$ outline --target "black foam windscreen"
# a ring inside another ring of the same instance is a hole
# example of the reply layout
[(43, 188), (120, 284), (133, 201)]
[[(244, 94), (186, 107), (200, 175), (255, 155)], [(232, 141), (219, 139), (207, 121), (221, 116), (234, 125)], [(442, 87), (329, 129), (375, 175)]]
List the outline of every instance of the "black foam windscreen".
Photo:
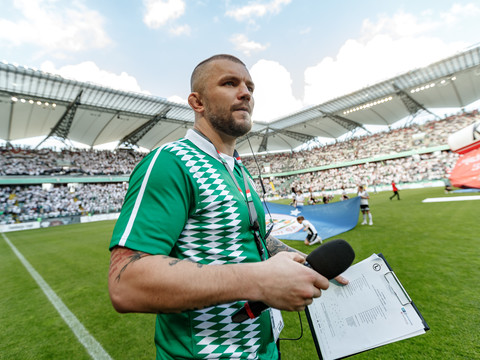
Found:
[(307, 256), (306, 260), (306, 264), (329, 280), (337, 276), (346, 270), (352, 263), (355, 257), (354, 251), (348, 242), (342, 239), (336, 239), (323, 244)]

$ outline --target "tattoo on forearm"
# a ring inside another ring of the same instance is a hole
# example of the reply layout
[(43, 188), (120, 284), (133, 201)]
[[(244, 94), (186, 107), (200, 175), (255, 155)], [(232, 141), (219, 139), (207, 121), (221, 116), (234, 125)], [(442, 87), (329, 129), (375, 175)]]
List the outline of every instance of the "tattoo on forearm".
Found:
[[(144, 252), (131, 250), (132, 249), (123, 248), (111, 253), (112, 254), (110, 262), (109, 277), (113, 276), (118, 271), (118, 275), (114, 279), (119, 282), (122, 274), (130, 264), (137, 261), (146, 256), (150, 256), (152, 255)], [(177, 264), (182, 261), (182, 260), (163, 255), (162, 258), (169, 260), (169, 265), (173, 266)], [(203, 264), (197, 263), (189, 259), (184, 259), (190, 262), (195, 263), (198, 268), (203, 267)], [(125, 262), (125, 258), (128, 258), (129, 260), (119, 271), (118, 270), (121, 265)]]
[(120, 262), (123, 262), (125, 255), (128, 255), (129, 260), (120, 270), (117, 275), (115, 279), (118, 283), (120, 280), (122, 273), (126, 270), (127, 266), (136, 261), (137, 261), (146, 256), (149, 256), (150, 254), (138, 251), (131, 250), (129, 249), (125, 249), (124, 252), (120, 251), (113, 252), (110, 263), (110, 276), (117, 271)]
[(177, 264), (181, 261), (180, 259), (172, 258), (170, 258), (170, 260), (169, 265), (172, 266), (176, 265)]
[(163, 256), (165, 257), (163, 258), (170, 259), (169, 265), (172, 266), (173, 266), (181, 262), (182, 261), (187, 261), (196, 264), (198, 268), (204, 267), (203, 266), (203, 264), (199, 263), (196, 262), (192, 260), (187, 258), (182, 260), (183, 259), (172, 258), (167, 256)]
[(269, 254), (272, 256), (282, 251), (292, 252), (296, 252), (296, 250), (286, 245), (282, 242), (274, 237), (270, 235), (267, 239), (266, 244)]

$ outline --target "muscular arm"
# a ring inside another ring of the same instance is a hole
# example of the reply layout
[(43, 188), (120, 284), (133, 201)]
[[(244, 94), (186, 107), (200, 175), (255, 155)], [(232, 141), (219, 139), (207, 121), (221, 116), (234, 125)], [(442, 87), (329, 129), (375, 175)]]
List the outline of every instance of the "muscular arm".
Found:
[(312, 302), (312, 298), (321, 296), (321, 289), (329, 288), (327, 279), (303, 265), (304, 257), (297, 252), (280, 252), (265, 262), (221, 265), (200, 265), (190, 261), (177, 259), (161, 255), (153, 255), (121, 247), (115, 247), (111, 253), (109, 277), (109, 291), (112, 304), (118, 312), (140, 312), (159, 313), (178, 312), (206, 307), (218, 304), (241, 300), (262, 301), (268, 305), (282, 310), (299, 311)]

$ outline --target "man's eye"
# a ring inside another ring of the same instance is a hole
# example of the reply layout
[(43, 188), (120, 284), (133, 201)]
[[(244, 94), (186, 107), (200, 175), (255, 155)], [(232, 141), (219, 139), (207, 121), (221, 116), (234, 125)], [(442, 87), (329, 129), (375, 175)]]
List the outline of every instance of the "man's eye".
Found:
[(248, 87), (249, 92), (252, 93), (254, 92), (254, 88), (252, 87)]
[(234, 82), (232, 81), (228, 81), (224, 83), (224, 85), (229, 86), (234, 86)]

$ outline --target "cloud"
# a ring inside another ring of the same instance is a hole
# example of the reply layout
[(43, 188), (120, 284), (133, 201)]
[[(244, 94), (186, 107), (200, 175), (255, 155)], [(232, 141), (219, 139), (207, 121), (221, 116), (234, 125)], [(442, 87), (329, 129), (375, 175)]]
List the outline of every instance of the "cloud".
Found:
[(362, 30), (363, 38), (367, 39), (380, 34), (392, 36), (394, 38), (413, 36), (420, 35), (425, 35), (433, 31), (457, 24), (462, 21), (468, 18), (474, 18), (480, 16), (480, 7), (471, 3), (466, 5), (458, 4), (454, 4), (447, 12), (441, 12), (437, 15), (430, 10), (423, 12), (420, 18), (412, 14), (400, 11), (391, 17), (385, 16), (381, 16), (375, 23), (368, 19), (364, 20)]
[(19, 20), (0, 19), (0, 40), (13, 46), (32, 45), (49, 52), (60, 51), (78, 52), (94, 48), (103, 48), (110, 44), (111, 40), (103, 29), (104, 19), (98, 12), (89, 9), (79, 0), (71, 2), (65, 5), (54, 0), (17, 0), (12, 3), (20, 13)]
[(177, 95), (174, 95), (167, 98), (167, 100), (171, 102), (180, 103), (178, 104), (188, 105), (188, 101), (185, 99)]
[(51, 61), (45, 61), (41, 66), (42, 71), (60, 75), (65, 78), (85, 82), (95, 83), (94, 84), (108, 87), (119, 90), (136, 92), (137, 93), (150, 94), (148, 91), (142, 90), (136, 79), (125, 72), (121, 72), (119, 75), (100, 69), (94, 62), (90, 61), (83, 62), (76, 65), (72, 65), (64, 66), (58, 69), (55, 66)]
[(143, 19), (145, 24), (150, 28), (157, 29), (163, 26), (169, 22), (178, 18), (182, 16), (185, 12), (185, 2), (182, 0), (144, 0), (144, 4), (146, 8), (146, 12)]
[[(341, 47), (336, 57), (326, 57), (316, 65), (305, 69), (305, 92), (304, 101), (305, 105), (315, 105), (349, 93), (379, 82), (416, 68), (423, 67), (448, 56), (466, 47), (468, 43), (460, 41), (448, 43), (431, 35), (432, 31), (446, 24), (442, 21), (423, 16), (419, 18), (411, 14), (400, 12), (391, 17), (382, 16), (375, 23), (368, 19), (363, 22), (362, 33), (360, 39), (349, 39)], [(453, 6), (449, 14), (455, 17), (460, 16), (460, 12)]]
[(260, 60), (250, 69), (250, 73), (255, 84), (254, 99), (255, 97), (255, 108), (253, 114), (254, 120), (269, 121), (289, 113), (297, 111), (302, 107), (302, 102), (294, 97), (292, 91), (292, 81), (291, 76), (285, 67), (274, 61)]
[(179, 26), (176, 26), (169, 29), (169, 33), (176, 36), (186, 35), (190, 35), (191, 31), (191, 29), (189, 25), (183, 25)]
[(449, 25), (453, 25), (456, 24), (464, 18), (471, 17), (478, 17), (480, 14), (480, 8), (472, 3), (463, 5), (461, 4), (454, 4), (449, 12), (445, 12), (440, 15), (443, 21)]
[(433, 21), (427, 17), (423, 17), (421, 21), (414, 15), (401, 11), (390, 17), (384, 15), (378, 18), (377, 22), (373, 22), (369, 19), (364, 19), (362, 26), (362, 38), (365, 42), (378, 35), (387, 35), (393, 38), (397, 38), (413, 36), (424, 34), (429, 31), (439, 27), (441, 23), (437, 20)]
[(241, 52), (245, 55), (249, 57), (252, 52), (257, 52), (265, 50), (268, 46), (268, 43), (267, 45), (263, 45), (261, 44), (248, 39), (245, 35), (241, 34), (235, 34), (230, 37), (230, 42), (234, 45), (236, 50)]
[(277, 14), (281, 11), (283, 7), (289, 4), (292, 0), (273, 0), (267, 3), (255, 2), (249, 4), (232, 10), (228, 10), (225, 14), (226, 16), (231, 17), (240, 22), (243, 21), (251, 21), (253, 17), (259, 18), (264, 16), (268, 14)]

